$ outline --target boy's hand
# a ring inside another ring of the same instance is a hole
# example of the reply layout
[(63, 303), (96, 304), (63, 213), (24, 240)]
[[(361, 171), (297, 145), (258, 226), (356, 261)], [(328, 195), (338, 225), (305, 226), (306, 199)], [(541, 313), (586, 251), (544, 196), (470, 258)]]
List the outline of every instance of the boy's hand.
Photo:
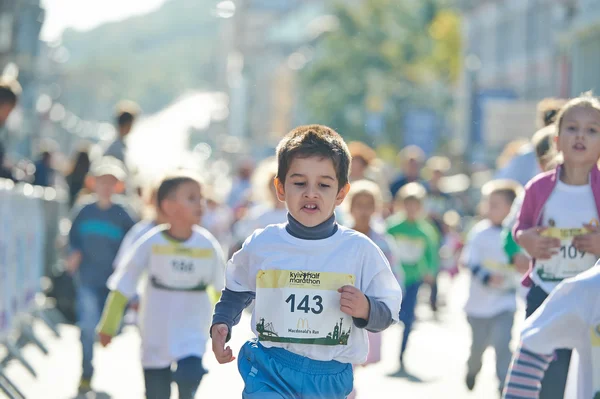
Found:
[(98, 334), (99, 340), (101, 344), (103, 347), (107, 347), (111, 342), (112, 340), (112, 336), (99, 332)]
[(489, 286), (496, 288), (500, 288), (504, 283), (504, 277), (501, 275), (497, 274), (493, 274), (490, 276), (489, 283), (488, 281)]
[(592, 253), (596, 256), (600, 256), (600, 232), (598, 227), (591, 225), (587, 224), (583, 226), (590, 231), (590, 233), (574, 237), (573, 244), (579, 251), (584, 252)]
[(349, 285), (345, 285), (337, 290), (341, 293), (340, 306), (340, 310), (344, 313), (356, 318), (363, 319), (368, 321), (369, 317), (370, 305), (365, 295), (360, 290), (353, 286)]
[(561, 243), (559, 239), (550, 237), (545, 237), (540, 234), (546, 228), (534, 227), (522, 231), (518, 238), (518, 242), (533, 258), (542, 260), (549, 259), (554, 255), (558, 253), (557, 248), (560, 248)]
[(229, 331), (227, 325), (223, 324), (216, 324), (211, 327), (212, 343), (212, 349), (218, 362), (222, 364), (228, 363), (235, 360), (232, 350), (229, 346), (225, 348), (227, 337)]
[(433, 284), (435, 281), (434, 275), (428, 274), (423, 277), (423, 282), (429, 285)]
[(68, 255), (65, 263), (66, 269), (66, 271), (70, 274), (74, 274), (77, 270), (78, 269), (81, 262), (82, 256), (81, 252), (79, 251), (75, 251)]

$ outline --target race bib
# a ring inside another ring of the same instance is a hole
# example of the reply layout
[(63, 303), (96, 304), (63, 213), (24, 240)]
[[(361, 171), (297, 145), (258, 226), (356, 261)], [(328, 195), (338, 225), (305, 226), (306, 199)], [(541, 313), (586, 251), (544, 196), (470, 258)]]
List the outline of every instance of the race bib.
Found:
[(488, 260), (481, 263), (485, 268), (494, 274), (502, 275), (503, 279), (503, 284), (498, 287), (494, 287), (494, 288), (505, 291), (511, 291), (516, 289), (520, 285), (520, 281), (521, 277), (515, 270), (514, 266), (509, 264), (505, 264), (498, 262)]
[(331, 346), (338, 345), (347, 345), (352, 325), (352, 317), (343, 313), (340, 309), (340, 300), (341, 294), (336, 291), (344, 285), (355, 285), (355, 275), (342, 273), (278, 270), (260, 270), (256, 278), (256, 295), (255, 310), (256, 328), (259, 340), (264, 341), (302, 344), (325, 345)]
[(204, 291), (212, 276), (214, 256), (214, 250), (208, 249), (168, 246), (154, 245), (152, 249), (153, 253), (153, 260), (149, 270), (149, 276), (151, 284), (156, 288), (177, 291)]
[(600, 399), (600, 324), (595, 327), (596, 328), (591, 328), (590, 334), (591, 344), (592, 371), (593, 392), (594, 394), (593, 399)]
[(404, 236), (396, 236), (396, 242), (398, 250), (398, 256), (400, 259), (401, 263), (409, 265), (418, 263), (423, 257), (425, 252), (425, 242), (421, 239), (415, 239)]
[(589, 233), (587, 229), (579, 228), (569, 229), (549, 228), (541, 233), (542, 236), (557, 238), (561, 240), (561, 245), (557, 254), (547, 260), (536, 260), (536, 267), (537, 273), (543, 281), (561, 281), (566, 278), (572, 277), (591, 268), (596, 263), (597, 259), (593, 254), (580, 251), (572, 245), (573, 238), (577, 236)]

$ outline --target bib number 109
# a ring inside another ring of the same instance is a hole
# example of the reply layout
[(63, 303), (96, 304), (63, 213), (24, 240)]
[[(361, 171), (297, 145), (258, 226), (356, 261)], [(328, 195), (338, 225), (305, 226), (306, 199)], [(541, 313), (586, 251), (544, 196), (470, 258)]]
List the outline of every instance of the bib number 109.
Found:
[(560, 247), (560, 252), (563, 258), (566, 259), (573, 259), (577, 258), (577, 255), (580, 254), (580, 258), (583, 258), (586, 254), (586, 252), (580, 252), (572, 245), (564, 245)]
[(313, 296), (312, 299), (315, 307), (310, 307), (311, 304), (309, 299), (309, 295), (305, 295), (300, 301), (296, 307), (296, 294), (291, 294), (286, 300), (285, 302), (290, 304), (290, 310), (293, 314), (297, 310), (302, 311), (305, 313), (311, 312), (315, 314), (320, 314), (323, 310), (322, 297), (318, 295)]

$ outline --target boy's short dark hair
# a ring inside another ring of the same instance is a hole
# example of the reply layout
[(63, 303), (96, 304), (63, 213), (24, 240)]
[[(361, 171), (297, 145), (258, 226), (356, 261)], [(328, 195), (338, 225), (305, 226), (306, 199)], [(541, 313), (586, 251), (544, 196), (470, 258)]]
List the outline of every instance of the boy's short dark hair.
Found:
[(289, 170), (290, 165), (295, 158), (320, 157), (330, 159), (333, 163), (337, 178), (339, 183), (338, 190), (345, 186), (349, 181), (349, 173), (351, 158), (350, 153), (346, 144), (341, 136), (331, 128), (321, 125), (312, 125), (300, 126), (294, 129), (283, 138), (278, 145), (276, 150), (278, 167), (277, 172), (277, 177), (280, 182), (285, 184), (285, 178)]
[(118, 126), (124, 126), (128, 124), (132, 124), (138, 116), (139, 112), (139, 107), (136, 103), (129, 101), (122, 101), (117, 105), (116, 116), (116, 121)]
[(517, 182), (513, 180), (509, 179), (497, 179), (487, 182), (482, 188), (482, 194), (485, 196), (489, 196), (493, 194), (501, 195), (505, 197), (510, 205), (511, 205), (522, 190), (522, 186)]
[(18, 102), (18, 98), (21, 93), (21, 87), (17, 81), (0, 80), (0, 104), (10, 104), (14, 106)]
[(200, 178), (191, 173), (185, 172), (178, 172), (165, 176), (160, 182), (158, 188), (156, 192), (156, 204), (160, 209), (163, 201), (171, 197), (177, 190), (182, 184), (189, 183), (195, 183), (201, 186), (201, 182)]
[(412, 201), (423, 202), (427, 196), (427, 192), (425, 188), (422, 184), (416, 182), (412, 182), (403, 186), (398, 192), (396, 198), (402, 201)]

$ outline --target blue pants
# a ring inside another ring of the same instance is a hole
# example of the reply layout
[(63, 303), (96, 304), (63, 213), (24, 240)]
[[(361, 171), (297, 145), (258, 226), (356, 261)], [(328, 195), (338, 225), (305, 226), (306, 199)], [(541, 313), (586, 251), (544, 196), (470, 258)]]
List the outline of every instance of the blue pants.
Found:
[[(560, 349), (556, 351), (556, 360), (552, 361), (546, 371), (543, 379), (539, 399), (562, 399), (565, 391), (571, 355), (571, 350), (567, 349)], [(549, 295), (537, 285), (533, 285), (527, 295), (526, 300), (526, 317), (532, 315), (542, 304)]]
[(76, 301), (77, 317), (77, 323), (81, 333), (80, 337), (82, 348), (82, 378), (87, 379), (91, 379), (94, 371), (92, 363), (93, 359), (93, 348), (96, 338), (96, 328), (101, 318), (103, 308), (109, 293), (108, 287), (95, 287), (82, 285), (77, 287)]
[(301, 356), (280, 348), (264, 348), (256, 339), (248, 342), (241, 348), (238, 358), (238, 367), (245, 385), (242, 395), (242, 399), (344, 399), (353, 391), (353, 374), (352, 365), (333, 361), (317, 361)]
[(191, 356), (178, 360), (176, 371), (172, 371), (171, 367), (156, 369), (144, 369), (144, 374), (146, 394), (146, 399), (167, 399), (171, 397), (171, 382), (174, 381), (178, 385), (179, 399), (193, 399), (200, 384), (201, 380), (206, 372), (202, 365), (202, 357)]
[(404, 353), (406, 349), (409, 337), (415, 318), (415, 311), (417, 303), (419, 289), (421, 282), (420, 281), (407, 285), (402, 299), (402, 305), (399, 317), (400, 321), (404, 324), (404, 328), (402, 341), (400, 355), (400, 359), (402, 363)]

